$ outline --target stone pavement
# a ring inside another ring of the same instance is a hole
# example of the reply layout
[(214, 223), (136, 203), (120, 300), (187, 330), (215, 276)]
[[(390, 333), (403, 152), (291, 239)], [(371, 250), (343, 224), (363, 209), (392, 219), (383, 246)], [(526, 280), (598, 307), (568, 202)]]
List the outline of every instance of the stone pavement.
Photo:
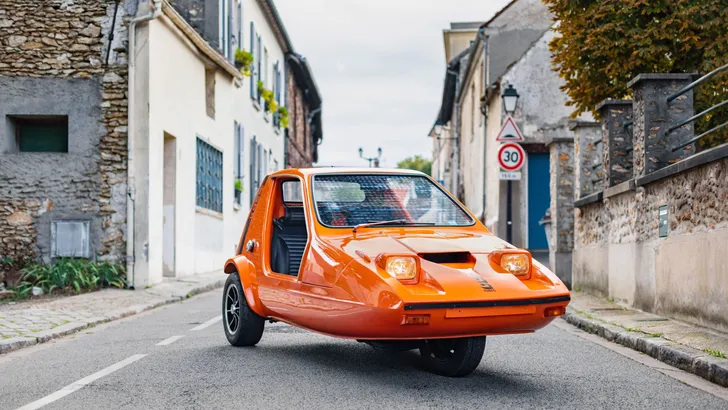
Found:
[(34, 303), (31, 301), (0, 305), (0, 354), (44, 342), (79, 331), (88, 327), (130, 316), (159, 306), (179, 301), (199, 293), (221, 287), (227, 277), (222, 271), (166, 281), (147, 289), (131, 291), (132, 290), (107, 289), (96, 292)]
[(563, 319), (571, 324), (589, 332), (649, 355), (668, 364), (697, 375), (722, 386), (728, 387), (728, 334), (691, 324), (630, 308), (581, 292), (572, 292), (572, 300)]

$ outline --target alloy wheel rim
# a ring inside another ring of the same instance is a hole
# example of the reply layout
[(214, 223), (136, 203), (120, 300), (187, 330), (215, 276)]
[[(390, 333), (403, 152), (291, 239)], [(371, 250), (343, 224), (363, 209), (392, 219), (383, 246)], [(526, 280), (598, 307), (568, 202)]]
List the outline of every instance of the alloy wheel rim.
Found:
[(227, 330), (230, 334), (234, 334), (238, 330), (240, 323), (240, 295), (237, 289), (233, 284), (227, 288), (225, 299), (225, 322)]

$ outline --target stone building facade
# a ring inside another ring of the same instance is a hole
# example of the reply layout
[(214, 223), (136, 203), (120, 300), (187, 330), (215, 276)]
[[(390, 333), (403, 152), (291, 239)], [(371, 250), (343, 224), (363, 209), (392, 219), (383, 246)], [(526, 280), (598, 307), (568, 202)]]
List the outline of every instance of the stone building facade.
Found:
[[(1, 0), (0, 5), (0, 133), (0, 257), (50, 259), (52, 247), (52, 223), (65, 220), (88, 221), (89, 257), (121, 264), (125, 254), (124, 230), (126, 207), (127, 68), (125, 43), (128, 16), (135, 13), (136, 1), (67, 0), (63, 1)], [(50, 124), (67, 129), (66, 146), (51, 152), (43, 152), (42, 146), (26, 151), (19, 141), (22, 130)]]
[[(272, 0), (175, 0), (0, 0), (0, 282), (5, 271), (17, 272), (17, 263), (8, 261), (33, 260), (50, 263), (59, 257), (70, 256), (126, 264), (129, 286), (142, 287), (160, 282), (164, 276), (179, 277), (217, 270), (234, 251), (249, 208), (249, 200), (264, 175), (284, 167), (286, 154), (285, 137), (277, 116), (262, 107), (257, 90), (258, 79), (273, 92), (280, 107), (291, 99), (297, 106), (289, 116), (292, 135), (305, 152), (297, 162), (309, 165), (317, 160), (317, 146), (321, 141), (321, 100), (308, 64), (295, 52)], [(256, 55), (252, 78), (247, 78), (234, 65), (234, 49), (244, 46)], [(126, 52), (133, 42), (134, 53)]]
[[(692, 125), (688, 124), (675, 133), (666, 133), (667, 128), (693, 115), (692, 94), (688, 93), (666, 105), (666, 97), (690, 82), (690, 76), (677, 74), (639, 76), (632, 84), (636, 93), (633, 101), (609, 100), (600, 105), (603, 158), (601, 169), (603, 180), (596, 184), (578, 183), (575, 192), (575, 226), (573, 262), (574, 286), (594, 294), (611, 297), (624, 304), (724, 330), (728, 329), (728, 243), (728, 144), (695, 154), (691, 145), (674, 153), (670, 148), (688, 140), (694, 135)], [(578, 169), (591, 168), (595, 157), (593, 124), (581, 124), (576, 129), (577, 135), (583, 134), (576, 149)], [(589, 128), (584, 133), (578, 128)]]

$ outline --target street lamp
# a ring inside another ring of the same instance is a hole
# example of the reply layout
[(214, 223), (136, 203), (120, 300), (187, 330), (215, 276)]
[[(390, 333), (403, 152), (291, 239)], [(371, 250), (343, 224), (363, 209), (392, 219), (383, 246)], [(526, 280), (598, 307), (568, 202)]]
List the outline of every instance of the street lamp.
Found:
[[(502, 94), (503, 105), (507, 115), (512, 115), (516, 110), (519, 95), (513, 85), (509, 84)], [(512, 216), (512, 182), (509, 178), (507, 182), (506, 209), (506, 239), (510, 244), (512, 241), (512, 227), (513, 223)]]
[(379, 168), (379, 160), (381, 157), (382, 153), (382, 149), (380, 146), (377, 150), (378, 156), (376, 157), (365, 157), (363, 153), (363, 148), (359, 147), (359, 153), (360, 157), (368, 161), (369, 161), (369, 167), (371, 168), (373, 163), (375, 168)]
[(502, 98), (504, 104), (504, 108), (507, 114), (511, 115), (515, 112), (519, 95), (513, 85), (509, 84), (507, 89), (503, 91)]

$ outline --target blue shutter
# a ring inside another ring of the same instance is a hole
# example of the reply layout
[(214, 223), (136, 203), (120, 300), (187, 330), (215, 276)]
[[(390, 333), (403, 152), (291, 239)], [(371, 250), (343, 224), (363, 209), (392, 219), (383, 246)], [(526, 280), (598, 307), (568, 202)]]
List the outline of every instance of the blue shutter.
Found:
[(239, 178), (240, 174), (240, 160), (239, 156), (240, 146), (240, 139), (239, 137), (240, 127), (236, 120), (234, 123), (234, 148), (235, 156), (234, 171), (233, 175), (235, 179)]
[(241, 123), (239, 126), (239, 134), (238, 132), (239, 140), (239, 150), (238, 155), (240, 163), (239, 166), (239, 178), (243, 179), (244, 173), (244, 152), (245, 154), (244, 145), (244, 128)]
[(257, 189), (257, 184), (256, 179), (257, 175), (256, 170), (256, 159), (257, 145), (256, 138), (257, 137), (253, 136), (250, 143), (251, 144), (250, 155), (250, 173), (249, 171), (250, 179), (250, 187), (249, 191), (250, 197), (250, 203), (252, 204), (254, 200), (254, 194)]
[(237, 6), (238, 12), (238, 33), (237, 44), (238, 48), (242, 50), (244, 46), (243, 45), (243, 28), (244, 22), (243, 17), (242, 2), (239, 2)]
[(232, 42), (233, 34), (232, 29), (233, 31), (233, 15), (232, 0), (228, 0), (226, 7), (226, 13), (227, 17), (226, 21), (227, 27), (226, 33), (227, 32), (226, 38), (227, 44), (227, 57), (230, 62), (234, 61), (234, 52)]
[[(255, 60), (251, 68), (250, 87), (250, 97), (255, 100), (256, 97), (256, 90), (257, 86), (256, 77)], [(250, 52), (255, 58), (255, 31), (254, 22), (251, 21), (250, 26)]]
[(263, 50), (261, 37), (257, 34), (257, 50), (256, 48), (257, 58), (256, 56), (258, 71), (258, 80), (262, 79), (263, 70), (262, 72), (262, 50)]
[(279, 63), (276, 61), (273, 68), (274, 72), (273, 84), (274, 96), (275, 100), (279, 103), (280, 102), (279, 95), (278, 66)]

